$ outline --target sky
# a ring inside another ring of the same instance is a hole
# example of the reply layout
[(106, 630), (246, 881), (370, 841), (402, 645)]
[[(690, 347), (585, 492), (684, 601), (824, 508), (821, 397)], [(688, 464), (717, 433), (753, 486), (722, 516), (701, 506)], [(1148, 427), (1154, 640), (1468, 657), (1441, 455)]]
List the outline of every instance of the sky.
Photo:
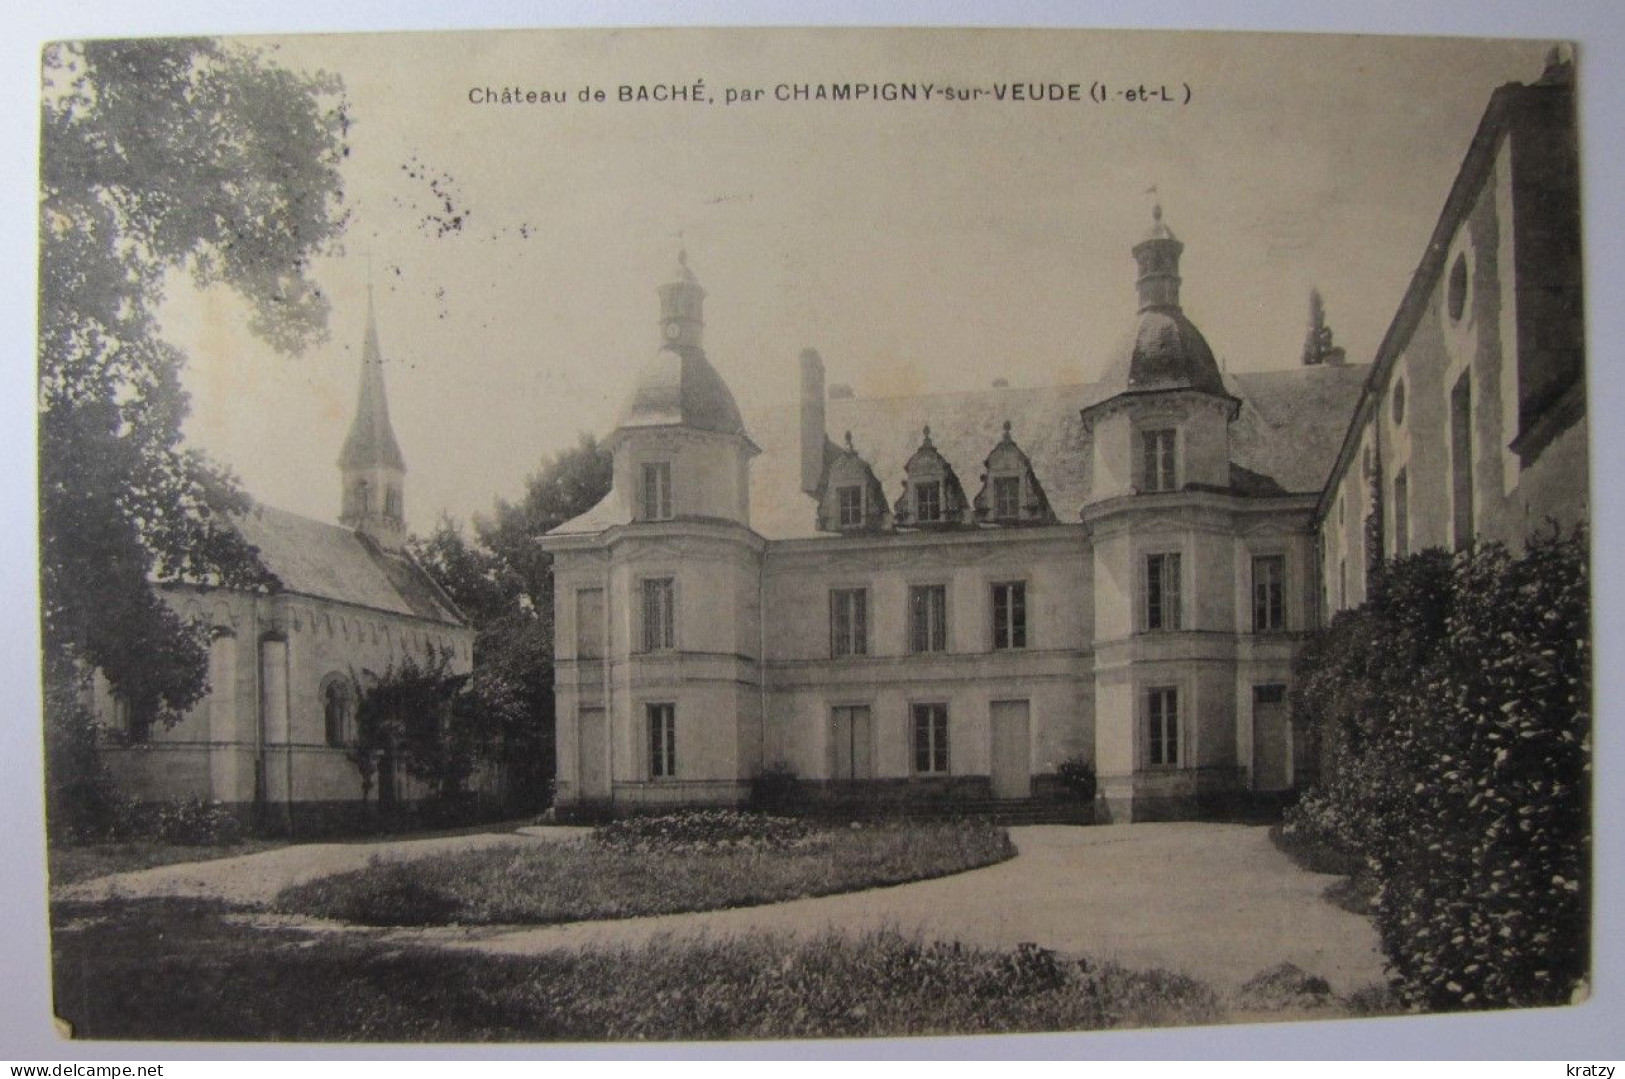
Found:
[[(189, 440), (232, 468), (257, 499), (318, 518), (335, 517), (340, 493), (334, 465), (353, 410), (369, 277), (373, 283), (393, 419), (408, 464), (407, 523), (426, 532), (443, 511), (462, 521), (521, 494), (525, 477), (583, 433), (608, 434), (637, 369), (658, 348), (656, 288), (674, 272), (680, 245), (706, 290), (707, 352), (746, 410), (794, 398), (799, 350), (819, 348), (832, 381), (867, 396), (1070, 383), (1093, 381), (1134, 323), (1132, 246), (1148, 228), (1154, 199), (1185, 245), (1183, 304), (1230, 371), (1282, 368), (1299, 362), (1311, 286), (1323, 292), (1330, 325), (1353, 362), (1369, 362), (1416, 264), (1490, 94), (1499, 83), (1537, 78), (1549, 44), (1531, 41), (1053, 31), (629, 31), (319, 36), (251, 40), (279, 65), (342, 76), (355, 118), (345, 184), (353, 219), (340, 254), (318, 261), (313, 274), (334, 302), (329, 340), (298, 357), (279, 355), (248, 333), (245, 306), (224, 289), (199, 293), (177, 276), (162, 316), (165, 335), (188, 352)], [(778, 102), (777, 87), (854, 82), (932, 85), (932, 101)], [(1079, 84), (1082, 102), (997, 101), (990, 94), (1003, 83)], [(713, 102), (620, 102), (619, 86), (694, 85)], [(506, 105), (470, 101), (507, 88), (564, 95), (566, 102)], [(1129, 101), (1119, 93), (1166, 87), (1175, 103)], [(945, 87), (983, 89), (981, 101), (945, 102)], [(727, 104), (728, 90), (761, 91), (758, 100)], [(606, 102), (579, 101), (586, 87), (603, 88)], [(1087, 96), (1097, 82), (1112, 96), (1103, 104)]]

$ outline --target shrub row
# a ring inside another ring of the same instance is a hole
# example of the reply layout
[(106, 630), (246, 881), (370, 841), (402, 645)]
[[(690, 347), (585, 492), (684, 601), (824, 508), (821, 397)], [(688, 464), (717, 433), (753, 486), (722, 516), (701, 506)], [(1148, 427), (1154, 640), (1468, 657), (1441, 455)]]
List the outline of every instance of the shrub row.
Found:
[(1588, 977), (1590, 832), (1589, 811), (1591, 684), (1589, 588), (1585, 534), (1536, 536), (1520, 558), (1493, 543), (1453, 556), (1433, 550), (1390, 564), (1377, 573), (1366, 605), (1341, 615), (1303, 652), (1293, 697), (1294, 718), (1313, 727), (1320, 740), (1320, 779), (1287, 816), (1283, 839), (1289, 845), (1323, 845), (1363, 861), (1377, 882), (1375, 920), (1401, 995), (1411, 1004), (1436, 1010), (1557, 1004), (1569, 1001)]

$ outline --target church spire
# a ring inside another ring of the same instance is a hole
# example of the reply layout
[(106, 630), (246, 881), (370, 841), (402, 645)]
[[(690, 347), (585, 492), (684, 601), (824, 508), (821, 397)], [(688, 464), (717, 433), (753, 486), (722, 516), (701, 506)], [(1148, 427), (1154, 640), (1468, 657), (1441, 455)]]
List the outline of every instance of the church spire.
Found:
[(390, 421), (371, 285), (369, 281), (367, 315), (356, 409), (339, 461), (343, 486), (343, 506), (340, 522), (366, 534), (387, 548), (398, 547), (404, 536), (403, 483), (406, 465)]

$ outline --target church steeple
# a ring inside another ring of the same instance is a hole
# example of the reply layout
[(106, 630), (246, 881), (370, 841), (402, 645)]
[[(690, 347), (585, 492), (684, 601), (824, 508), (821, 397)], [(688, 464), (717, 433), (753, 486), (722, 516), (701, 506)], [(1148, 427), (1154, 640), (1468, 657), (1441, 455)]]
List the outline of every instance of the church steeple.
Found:
[(367, 316), (356, 411), (339, 460), (343, 490), (341, 523), (365, 534), (387, 549), (398, 548), (404, 540), (404, 476), (407, 468), (390, 422), (372, 292), (369, 282)]

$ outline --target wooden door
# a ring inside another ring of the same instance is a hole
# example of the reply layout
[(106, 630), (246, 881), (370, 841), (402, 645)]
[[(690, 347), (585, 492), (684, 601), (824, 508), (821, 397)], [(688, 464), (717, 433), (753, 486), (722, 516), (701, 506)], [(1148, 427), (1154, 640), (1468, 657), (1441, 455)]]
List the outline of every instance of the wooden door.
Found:
[(1259, 791), (1278, 791), (1290, 789), (1292, 785), (1292, 740), (1288, 709), (1284, 695), (1284, 687), (1257, 686), (1254, 693), (1253, 720), (1253, 788)]
[(860, 780), (872, 778), (872, 746), (871, 713), (868, 706), (837, 706), (831, 712), (831, 778), (837, 780)]
[(1025, 701), (997, 701), (991, 705), (991, 772), (993, 796), (1002, 799), (1015, 799), (1031, 797), (1030, 732), (1029, 703)]

